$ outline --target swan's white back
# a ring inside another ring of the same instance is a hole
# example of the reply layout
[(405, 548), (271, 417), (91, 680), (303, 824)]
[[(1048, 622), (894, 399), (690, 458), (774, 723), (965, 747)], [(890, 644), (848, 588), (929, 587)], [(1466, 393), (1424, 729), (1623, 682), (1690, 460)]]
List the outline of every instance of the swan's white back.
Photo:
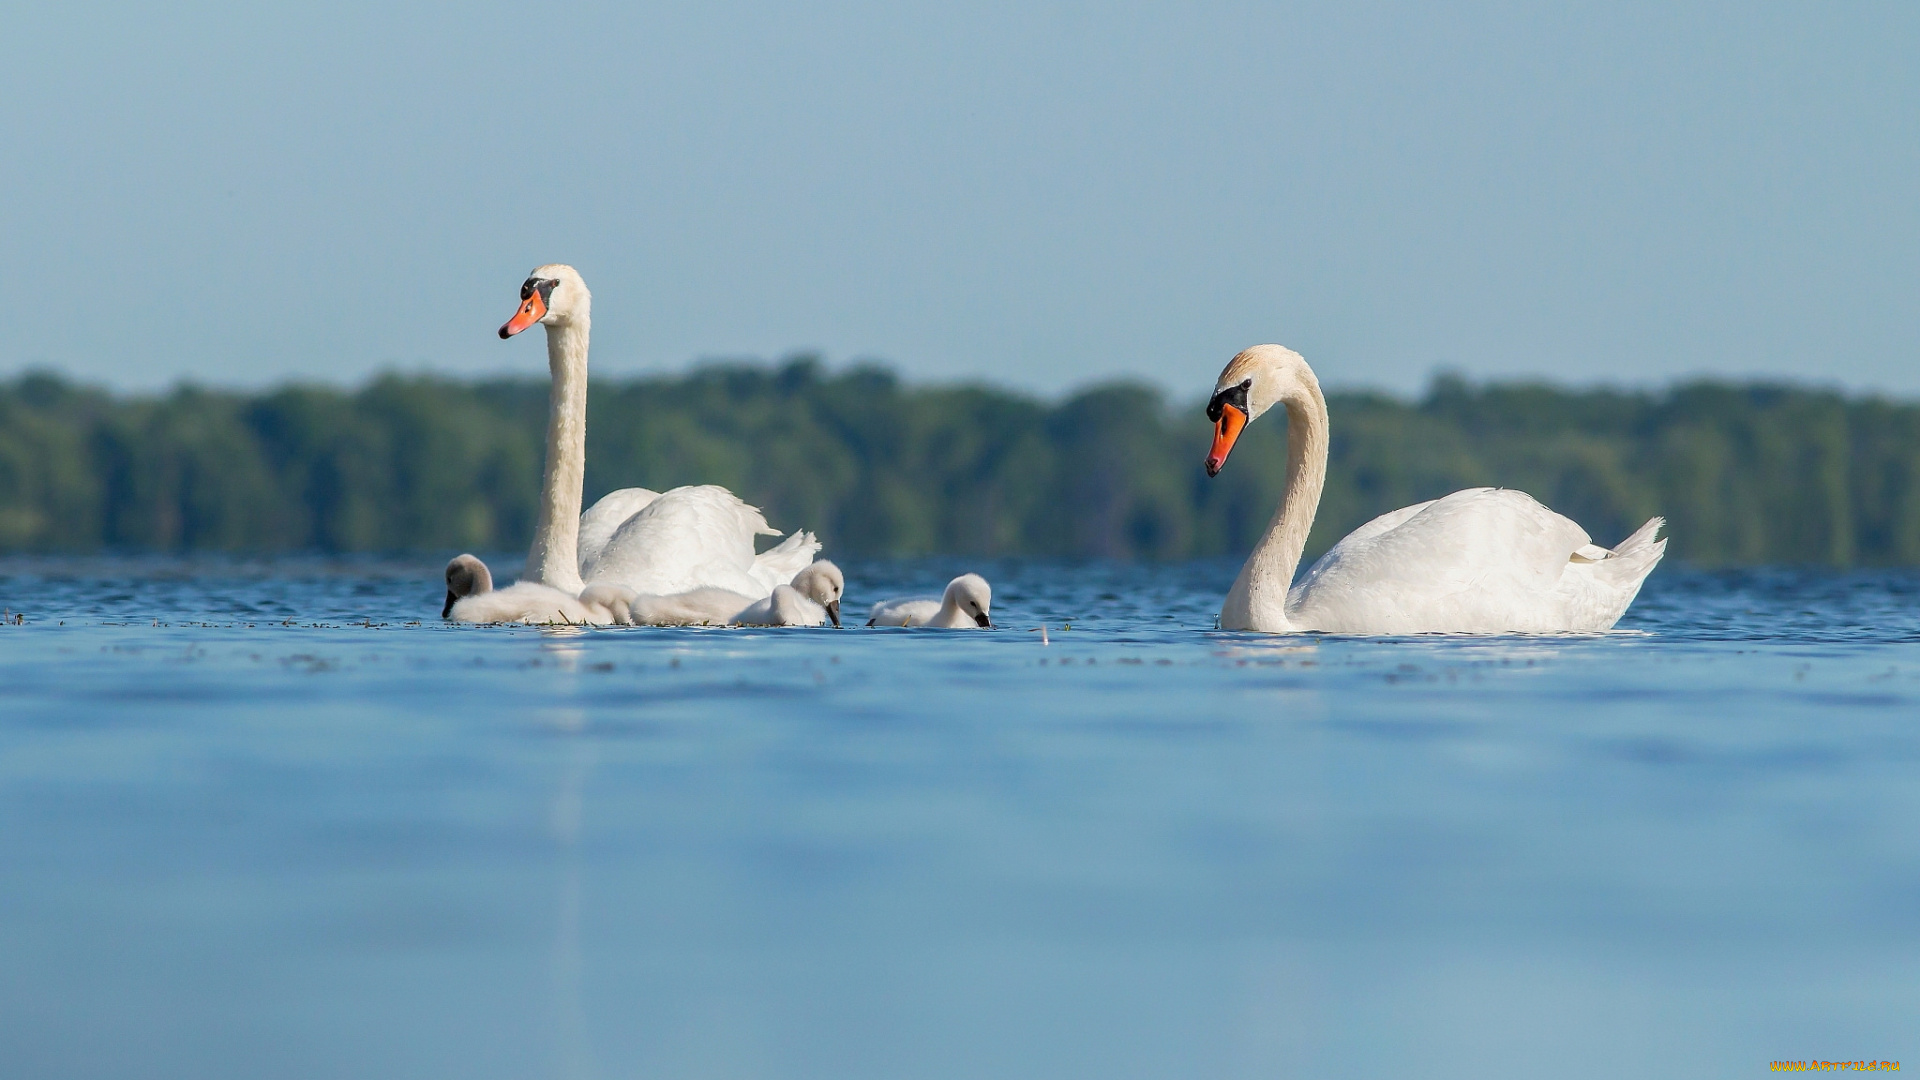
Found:
[(670, 595), (708, 586), (724, 589), (755, 599), (768, 595), (776, 584), (784, 583), (811, 561), (820, 544), (810, 534), (798, 533), (763, 555), (755, 554), (754, 541), (758, 535), (776, 535), (759, 511), (720, 486), (700, 485), (674, 488), (653, 498), (614, 528), (584, 576), (588, 583), (607, 582), (620, 584), (645, 595)]
[(581, 578), (585, 581), (593, 579), (595, 567), (608, 542), (621, 525), (659, 497), (658, 493), (644, 488), (634, 487), (611, 491), (580, 515), (577, 556)]
[(1664, 551), (1665, 541), (1654, 541), (1652, 529), (1644, 529), (1614, 552), (1596, 548), (1583, 528), (1522, 492), (1478, 487), (1398, 510), (1363, 525), (1322, 556), (1288, 592), (1288, 614), (1296, 629), (1369, 634), (1539, 632), (1603, 630), (1617, 622)]

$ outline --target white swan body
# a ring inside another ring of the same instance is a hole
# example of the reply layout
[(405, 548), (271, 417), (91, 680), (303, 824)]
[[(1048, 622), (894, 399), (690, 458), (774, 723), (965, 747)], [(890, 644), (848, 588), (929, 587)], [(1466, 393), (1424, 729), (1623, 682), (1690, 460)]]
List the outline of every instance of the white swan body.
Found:
[[(798, 531), (767, 552), (755, 554), (754, 539), (761, 535), (777, 535), (757, 508), (750, 506), (722, 486), (700, 485), (675, 488), (656, 496), (642, 488), (611, 492), (583, 516), (582, 535), (591, 517), (596, 534), (614, 514), (600, 511), (610, 500), (640, 504), (638, 509), (617, 523), (595, 549), (581, 545), (579, 564), (585, 583), (615, 582), (642, 594), (665, 595), (710, 586), (740, 593), (750, 600), (763, 597), (809, 564), (821, 546), (811, 533)], [(653, 496), (641, 503), (638, 495)]]
[(836, 628), (840, 627), (840, 603), (844, 590), (844, 577), (836, 565), (826, 560), (818, 560), (795, 575), (791, 584), (778, 585), (770, 595), (739, 611), (731, 620), (735, 625), (818, 627), (830, 619)]
[[(774, 594), (757, 600), (741, 593), (710, 586), (669, 594), (643, 594), (623, 585), (606, 582), (589, 583), (577, 599), (591, 611), (605, 610), (609, 621), (625, 625), (680, 626), (763, 625), (817, 626), (831, 618), (839, 626), (839, 603), (845, 580), (835, 564), (822, 560), (810, 564), (794, 576), (793, 583), (775, 586)], [(775, 600), (782, 589), (793, 595)]]
[(1324, 485), (1328, 447), (1327, 412), (1317, 379), (1300, 355), (1278, 345), (1261, 345), (1237, 355), (1220, 377), (1207, 411), (1216, 424), (1216, 439), (1206, 465), (1210, 475), (1217, 474), (1244, 425), (1277, 403), (1287, 410), (1289, 450), (1286, 491), (1281, 506), (1236, 579), (1220, 609), (1221, 628), (1273, 632), (1316, 631), (1357, 634), (1470, 633), (1598, 631), (1615, 625), (1664, 553), (1665, 540), (1655, 539), (1664, 519), (1654, 517), (1613, 550), (1597, 547), (1582, 527), (1519, 491), (1489, 488), (1469, 489), (1382, 515), (1353, 531), (1313, 564), (1296, 585), (1292, 580)]
[(755, 555), (755, 537), (772, 531), (758, 512), (721, 487), (706, 486), (677, 488), (658, 495), (644, 488), (620, 489), (581, 513), (584, 474), (587, 373), (592, 296), (575, 269), (559, 263), (535, 269), (521, 288), (521, 307), (499, 333), (505, 339), (537, 323), (546, 326), (552, 387), (541, 501), (525, 579), (577, 597), (591, 584), (621, 585), (640, 595), (667, 595), (704, 587), (731, 589), (752, 599), (762, 597), (806, 565), (821, 545), (810, 533), (798, 532), (767, 553)]
[(580, 576), (584, 579), (589, 578), (603, 550), (619, 527), (658, 498), (659, 493), (644, 488), (634, 487), (609, 492), (581, 514), (577, 540), (577, 560)]
[(969, 573), (956, 578), (949, 583), (940, 599), (925, 598), (897, 599), (876, 603), (871, 611), (868, 626), (924, 626), (942, 628), (990, 627), (991, 589), (985, 579), (976, 574)]

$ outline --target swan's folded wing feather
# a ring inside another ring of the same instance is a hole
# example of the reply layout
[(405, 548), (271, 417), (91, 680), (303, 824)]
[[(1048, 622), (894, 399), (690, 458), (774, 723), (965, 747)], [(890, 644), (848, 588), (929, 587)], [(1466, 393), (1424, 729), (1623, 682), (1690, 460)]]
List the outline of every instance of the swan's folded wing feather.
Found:
[(749, 570), (754, 579), (765, 586), (769, 594), (779, 585), (790, 583), (794, 577), (811, 564), (823, 545), (810, 531), (798, 530), (776, 546), (756, 556)]
[(674, 488), (658, 496), (614, 531), (595, 563), (588, 580), (617, 582), (644, 594), (671, 594), (706, 586), (729, 589), (756, 598), (767, 593), (750, 572), (755, 559), (754, 536), (768, 531), (763, 515), (723, 487), (709, 485)]
[(589, 579), (608, 542), (621, 525), (658, 498), (659, 494), (646, 488), (634, 487), (611, 491), (581, 514), (578, 537), (577, 560), (582, 580)]
[(1397, 528), (1432, 505), (1438, 500), (1429, 500), (1382, 514), (1356, 528), (1341, 540), (1335, 547), (1364, 544), (1387, 531)]
[(1461, 491), (1421, 506), (1383, 528), (1373, 527), (1396, 512), (1363, 526), (1316, 562), (1290, 593), (1289, 607), (1299, 613), (1302, 627), (1362, 632), (1420, 632), (1429, 630), (1530, 629), (1558, 618), (1549, 599), (1572, 556), (1592, 542), (1582, 527), (1519, 491), (1482, 488)]

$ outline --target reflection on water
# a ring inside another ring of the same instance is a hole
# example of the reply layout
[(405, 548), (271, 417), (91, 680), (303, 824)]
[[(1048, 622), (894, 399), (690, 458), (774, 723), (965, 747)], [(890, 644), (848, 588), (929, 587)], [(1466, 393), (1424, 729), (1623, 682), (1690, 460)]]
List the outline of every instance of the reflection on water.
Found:
[[(1619, 633), (1532, 639), (1265, 637), (1210, 630), (1233, 565), (988, 564), (1001, 632), (444, 627), (437, 565), (371, 561), (191, 562), (0, 561), (0, 603), (27, 619), (0, 629), (0, 1048), (12, 1074), (42, 1076), (1067, 1076), (1744, 1075), (1777, 1058), (1900, 1059), (1920, 1000), (1920, 733), (1920, 575), (1659, 572)], [(968, 565), (933, 562), (850, 566), (848, 606), (937, 586)]]
[(560, 850), (560, 873), (553, 953), (553, 1006), (557, 1048), (557, 1075), (568, 1079), (597, 1077), (588, 1028), (584, 994), (584, 974), (581, 917), (582, 897), (582, 860), (580, 848), (585, 785), (593, 765), (593, 744), (579, 737), (589, 724), (583, 709), (560, 709), (547, 712), (541, 719), (562, 735), (568, 747), (552, 806), (550, 820), (552, 835)]

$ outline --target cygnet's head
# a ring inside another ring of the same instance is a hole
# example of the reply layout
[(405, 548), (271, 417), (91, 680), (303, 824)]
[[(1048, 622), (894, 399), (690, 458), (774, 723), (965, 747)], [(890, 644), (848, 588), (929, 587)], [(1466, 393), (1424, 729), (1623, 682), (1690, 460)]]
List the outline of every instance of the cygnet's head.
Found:
[(470, 595), (483, 594), (492, 590), (491, 572), (480, 559), (470, 554), (461, 554), (450, 561), (445, 572), (447, 590), (441, 618), (447, 618), (454, 604), (460, 599)]
[(1215, 424), (1215, 438), (1205, 464), (1209, 476), (1217, 476), (1243, 428), (1278, 402), (1305, 395), (1311, 385), (1317, 393), (1317, 381), (1304, 360), (1298, 353), (1279, 345), (1265, 344), (1249, 348), (1234, 357), (1219, 378), (1207, 408), (1207, 417)]
[(957, 605), (962, 612), (972, 618), (978, 627), (990, 628), (991, 588), (984, 578), (976, 574), (968, 573), (952, 580), (945, 590), (942, 604)]
[(591, 296), (582, 278), (570, 265), (550, 264), (534, 269), (522, 286), (520, 292), (520, 307), (516, 313), (499, 331), (500, 338), (506, 339), (537, 323), (555, 326), (590, 317)]
[(799, 593), (824, 607), (835, 628), (841, 628), (840, 607), (844, 589), (844, 576), (836, 564), (826, 560), (817, 560), (805, 568), (794, 577), (791, 584)]

